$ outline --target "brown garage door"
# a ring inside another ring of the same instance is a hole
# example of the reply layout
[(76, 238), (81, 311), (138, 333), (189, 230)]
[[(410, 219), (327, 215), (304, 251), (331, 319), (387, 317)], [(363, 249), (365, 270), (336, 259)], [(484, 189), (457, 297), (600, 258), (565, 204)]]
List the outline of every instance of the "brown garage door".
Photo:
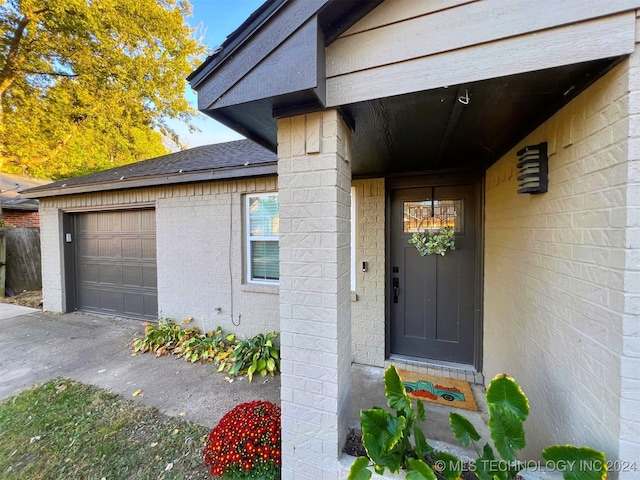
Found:
[(157, 319), (157, 280), (155, 210), (126, 210), (118, 211), (77, 214), (75, 222), (76, 244), (76, 270), (77, 306), (79, 310), (146, 319)]

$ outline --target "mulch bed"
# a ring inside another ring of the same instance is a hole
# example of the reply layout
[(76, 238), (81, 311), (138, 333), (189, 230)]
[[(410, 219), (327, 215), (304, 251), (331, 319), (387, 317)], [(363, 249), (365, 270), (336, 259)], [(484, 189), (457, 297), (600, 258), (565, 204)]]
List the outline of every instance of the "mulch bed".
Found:
[(0, 297), (0, 302), (14, 304), (34, 308), (42, 308), (42, 291), (24, 291), (15, 295), (11, 296)]
[(367, 456), (366, 451), (363, 445), (361, 436), (362, 435), (352, 430), (349, 433), (342, 451), (348, 455), (356, 457), (363, 456)]

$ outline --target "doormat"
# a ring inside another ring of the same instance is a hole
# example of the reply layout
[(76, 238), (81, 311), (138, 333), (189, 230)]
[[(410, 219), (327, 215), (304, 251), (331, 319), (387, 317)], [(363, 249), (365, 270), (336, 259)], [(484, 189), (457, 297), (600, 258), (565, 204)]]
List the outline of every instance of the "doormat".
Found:
[(409, 396), (414, 399), (431, 402), (446, 406), (476, 411), (478, 410), (470, 385), (467, 381), (447, 378), (398, 369), (398, 373), (402, 381)]

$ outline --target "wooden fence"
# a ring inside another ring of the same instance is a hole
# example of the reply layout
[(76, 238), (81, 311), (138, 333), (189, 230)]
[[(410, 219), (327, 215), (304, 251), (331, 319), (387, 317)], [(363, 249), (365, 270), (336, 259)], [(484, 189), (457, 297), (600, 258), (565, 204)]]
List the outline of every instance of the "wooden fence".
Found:
[(40, 232), (38, 228), (4, 228), (3, 231), (6, 244), (6, 287), (7, 294), (13, 293), (17, 294), (25, 290), (40, 290), (42, 287), (40, 241)]

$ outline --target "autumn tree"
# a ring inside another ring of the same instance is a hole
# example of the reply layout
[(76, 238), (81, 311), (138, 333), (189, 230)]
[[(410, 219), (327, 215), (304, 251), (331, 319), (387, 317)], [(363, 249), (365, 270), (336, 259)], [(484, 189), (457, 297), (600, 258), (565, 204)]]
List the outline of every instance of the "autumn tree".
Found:
[(167, 123), (170, 118), (188, 122), (195, 112), (184, 97), (185, 79), (199, 61), (203, 48), (186, 22), (191, 7), (187, 0), (0, 0), (0, 157), (2, 171), (37, 177), (60, 178), (79, 175), (167, 153), (163, 141), (167, 138), (178, 139)]

